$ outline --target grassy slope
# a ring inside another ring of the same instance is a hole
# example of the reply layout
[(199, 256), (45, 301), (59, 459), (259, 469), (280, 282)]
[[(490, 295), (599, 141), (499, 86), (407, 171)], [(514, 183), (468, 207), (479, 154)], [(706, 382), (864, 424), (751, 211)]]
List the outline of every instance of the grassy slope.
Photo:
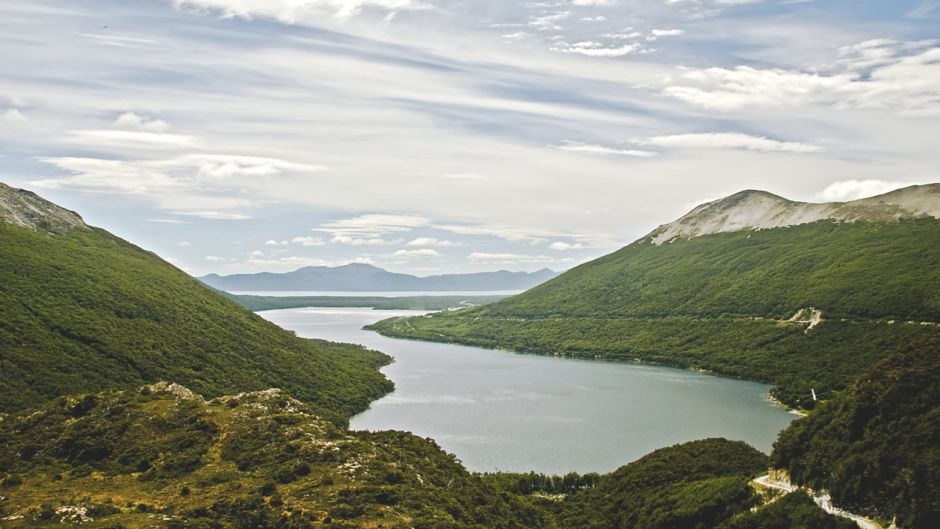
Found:
[[(811, 407), (810, 387), (822, 396), (845, 386), (895, 346), (921, 342), (940, 332), (940, 327), (899, 323), (906, 320), (940, 322), (940, 221), (920, 220), (891, 224), (820, 222), (791, 228), (712, 235), (655, 246), (641, 241), (580, 267), (520, 295), (487, 306), (426, 317), (387, 320), (371, 327), (390, 336), (473, 344), (536, 353), (646, 361), (706, 369), (726, 374), (776, 383), (775, 396), (791, 405)], [(821, 308), (827, 321), (806, 334), (806, 324), (783, 323), (802, 308)]]
[[(767, 457), (744, 444), (715, 438), (661, 449), (612, 473), (594, 478), (595, 486), (552, 499), (519, 493), (506, 486), (516, 475), (473, 475), (429, 440), (399, 432), (349, 432), (317, 417), (314, 410), (280, 392), (263, 392), (204, 401), (175, 387), (161, 386), (58, 399), (36, 411), (13, 416), (0, 423), (0, 513), (6, 528), (60, 527), (69, 514), (62, 507), (85, 507), (88, 529), (161, 527), (287, 529), (317, 527), (370, 527), (430, 529), (496, 528), (567, 529), (603, 528), (650, 529), (710, 527), (745, 515), (762, 500), (746, 483), (767, 465)], [(785, 525), (776, 527), (824, 528), (835, 525)]]
[(300, 399), (316, 404), (321, 413), (339, 421), (365, 408), (369, 402), (390, 390), (392, 385), (376, 370), (387, 361), (387, 356), (355, 346), (300, 339), (217, 294), (156, 256), (98, 229), (76, 229), (57, 235), (0, 223), (0, 354), (0, 412), (24, 408), (58, 395), (101, 390), (110, 387), (130, 387), (162, 379), (180, 383), (208, 396), (281, 386)]

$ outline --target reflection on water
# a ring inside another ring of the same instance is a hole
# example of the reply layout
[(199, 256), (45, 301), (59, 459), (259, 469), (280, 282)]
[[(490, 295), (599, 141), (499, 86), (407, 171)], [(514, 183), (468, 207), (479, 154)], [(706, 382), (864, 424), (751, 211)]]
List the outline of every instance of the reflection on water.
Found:
[(370, 409), (352, 419), (352, 429), (379, 430), (404, 430), (435, 439), (444, 449), (457, 455), (470, 470), (535, 471), (549, 473), (610, 471), (657, 448), (704, 437), (723, 437), (743, 440), (767, 452), (778, 432), (795, 417), (767, 401), (768, 385), (705, 375), (689, 371), (632, 364), (584, 361), (515, 354), (472, 347), (389, 339), (360, 327), (386, 317), (421, 314), (413, 311), (376, 311), (367, 309), (303, 308), (260, 313), (266, 318), (303, 336), (362, 344), (393, 356), (397, 361), (382, 370), (396, 385), (395, 392), (373, 403)]

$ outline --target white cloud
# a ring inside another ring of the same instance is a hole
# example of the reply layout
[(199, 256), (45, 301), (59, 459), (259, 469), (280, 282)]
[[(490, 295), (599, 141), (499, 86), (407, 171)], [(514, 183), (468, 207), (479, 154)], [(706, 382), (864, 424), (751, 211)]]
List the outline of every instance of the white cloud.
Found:
[(908, 12), (907, 16), (911, 18), (920, 19), (926, 18), (935, 10), (940, 7), (940, 0), (922, 0), (916, 7)]
[(898, 182), (879, 180), (847, 180), (835, 182), (829, 185), (822, 191), (815, 196), (817, 200), (825, 202), (843, 202), (880, 195), (894, 190), (910, 186), (916, 184), (909, 182)]
[(579, 249), (583, 247), (581, 243), (571, 243), (560, 241), (555, 241), (550, 244), (549, 248), (553, 250), (563, 251)]
[(940, 116), (940, 48), (935, 40), (910, 43), (898, 43), (889, 39), (878, 39), (842, 49), (837, 71), (826, 73), (750, 67), (689, 69), (680, 76), (678, 83), (672, 83), (663, 90), (664, 94), (693, 105), (712, 110), (730, 111), (752, 106), (771, 106), (804, 107), (816, 104), (836, 106), (841, 108), (888, 109), (909, 116)]
[(654, 152), (635, 149), (625, 149), (608, 147), (600, 145), (580, 143), (566, 140), (560, 145), (554, 147), (563, 151), (589, 154), (622, 156), (642, 158), (649, 158), (654, 157), (658, 154)]
[(383, 235), (395, 233), (408, 232), (415, 228), (427, 225), (429, 220), (423, 217), (412, 215), (366, 214), (350, 218), (335, 220), (322, 224), (313, 230), (325, 232), (348, 239), (353, 238), (377, 238)]
[(428, 246), (451, 247), (462, 246), (462, 243), (446, 240), (441, 240), (430, 237), (420, 237), (406, 243), (409, 246)]
[(399, 244), (401, 240), (387, 240), (379, 237), (365, 238), (348, 236), (348, 235), (339, 234), (332, 237), (331, 242), (335, 244), (350, 246), (383, 246)]
[(568, 18), (572, 14), (568, 11), (554, 11), (556, 12), (543, 13), (539, 15), (530, 17), (528, 24), (529, 26), (534, 27), (540, 30), (560, 30), (564, 28), (558, 24), (558, 23)]
[(826, 151), (823, 147), (804, 143), (780, 141), (758, 136), (754, 136), (741, 133), (689, 133), (684, 134), (657, 136), (642, 140), (642, 144), (664, 147), (698, 149), (739, 149), (764, 152), (809, 153), (818, 153)]
[(170, 125), (166, 121), (147, 117), (139, 115), (133, 112), (127, 112), (120, 115), (115, 121), (115, 126), (134, 128), (138, 130), (157, 133), (162, 133), (169, 129)]
[(617, 46), (608, 46), (598, 42), (590, 41), (582, 41), (571, 44), (562, 43), (552, 48), (555, 51), (582, 55), (594, 57), (621, 57), (643, 51), (644, 47), (637, 43), (624, 44)]
[(191, 247), (192, 245), (193, 244), (189, 241), (185, 240), (181, 241), (178, 244), (179, 247)]
[(168, 224), (181, 224), (185, 223), (185, 221), (178, 219), (151, 218), (146, 220), (149, 222)]
[(393, 13), (397, 10), (414, 10), (425, 9), (429, 7), (417, 0), (170, 0), (177, 8), (188, 9), (196, 8), (209, 9), (220, 12), (227, 17), (237, 17), (250, 18), (258, 16), (270, 17), (289, 24), (301, 22), (314, 22), (323, 17), (328, 16), (341, 20), (357, 16), (365, 9), (374, 8), (387, 13)]
[(160, 208), (183, 215), (222, 220), (247, 219), (251, 216), (239, 211), (258, 206), (260, 201), (240, 196), (236, 191), (242, 179), (255, 179), (286, 174), (304, 174), (322, 170), (321, 166), (286, 161), (273, 158), (208, 154), (182, 156), (161, 160), (118, 160), (77, 157), (51, 157), (38, 159), (73, 174), (69, 176), (47, 178), (30, 182), (37, 187), (49, 189), (65, 189), (93, 193), (136, 195), (155, 201)]
[(420, 249), (408, 250), (401, 249), (396, 251), (391, 255), (395, 258), (403, 258), (407, 259), (416, 258), (441, 257), (441, 254), (436, 250), (425, 248)]
[(444, 179), (455, 180), (480, 181), (490, 180), (490, 176), (472, 173), (448, 173), (440, 176)]
[[(303, 246), (322, 246), (327, 243), (321, 238), (318, 237), (300, 236), (292, 238), (291, 242), (295, 244), (299, 244)], [(286, 243), (286, 241), (283, 242)]]
[(552, 262), (554, 259), (548, 256), (542, 255), (532, 255), (508, 253), (498, 253), (474, 252), (467, 256), (468, 260), (473, 262), (495, 264), (524, 263), (541, 263)]
[(29, 120), (26, 115), (19, 110), (15, 108), (11, 108), (0, 114), (0, 121), (13, 124), (20, 124), (27, 123)]
[(244, 214), (231, 212), (208, 210), (203, 210), (201, 211), (175, 211), (174, 214), (197, 217), (210, 220), (247, 220), (252, 218), (251, 216)]
[(138, 131), (114, 130), (75, 130), (69, 132), (68, 141), (78, 144), (93, 146), (99, 148), (103, 147), (134, 148), (156, 148), (167, 149), (183, 147), (193, 147), (197, 145), (196, 139), (190, 136), (185, 135)]
[(650, 33), (646, 38), (647, 41), (655, 41), (662, 37), (679, 36), (684, 34), (684, 30), (680, 29), (653, 29)]

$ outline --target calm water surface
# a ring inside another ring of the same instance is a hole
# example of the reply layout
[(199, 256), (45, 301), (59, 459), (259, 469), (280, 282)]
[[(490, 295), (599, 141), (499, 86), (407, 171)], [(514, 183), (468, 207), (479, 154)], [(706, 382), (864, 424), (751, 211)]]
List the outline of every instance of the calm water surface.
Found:
[(391, 339), (360, 328), (365, 325), (387, 317), (419, 314), (423, 312), (333, 308), (305, 308), (262, 312), (262, 316), (302, 336), (362, 344), (393, 356), (397, 361), (382, 370), (396, 385), (396, 390), (350, 421), (354, 430), (404, 430), (435, 439), (445, 450), (455, 454), (471, 471), (534, 471), (548, 473), (610, 471), (658, 448), (705, 437), (723, 437), (743, 440), (767, 452), (778, 432), (796, 418), (767, 401), (769, 386), (668, 368), (523, 355), (471, 347)]

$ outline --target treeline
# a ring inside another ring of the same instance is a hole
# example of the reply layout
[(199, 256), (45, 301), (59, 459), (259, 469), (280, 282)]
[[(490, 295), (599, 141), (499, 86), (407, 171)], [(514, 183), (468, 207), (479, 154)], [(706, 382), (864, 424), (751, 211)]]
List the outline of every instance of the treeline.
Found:
[(600, 479), (600, 475), (596, 473), (579, 474), (573, 472), (560, 476), (548, 475), (534, 472), (524, 473), (517, 473), (500, 472), (482, 474), (483, 479), (501, 490), (515, 494), (528, 495), (535, 493), (549, 495), (564, 495), (587, 489), (593, 488)]
[(728, 318), (710, 319), (678, 318), (644, 319), (559, 318), (536, 320), (519, 320), (478, 317), (478, 308), (415, 318), (396, 318), (381, 321), (368, 327), (388, 336), (465, 344), (530, 353), (556, 355), (578, 358), (635, 361), (706, 370), (721, 374), (774, 384), (773, 395), (790, 406), (809, 409), (815, 405), (812, 389), (821, 400), (843, 388), (899, 344), (912, 343), (930, 336), (940, 336), (940, 327), (906, 324), (826, 322), (806, 334), (806, 324), (784, 324), (772, 321)]

